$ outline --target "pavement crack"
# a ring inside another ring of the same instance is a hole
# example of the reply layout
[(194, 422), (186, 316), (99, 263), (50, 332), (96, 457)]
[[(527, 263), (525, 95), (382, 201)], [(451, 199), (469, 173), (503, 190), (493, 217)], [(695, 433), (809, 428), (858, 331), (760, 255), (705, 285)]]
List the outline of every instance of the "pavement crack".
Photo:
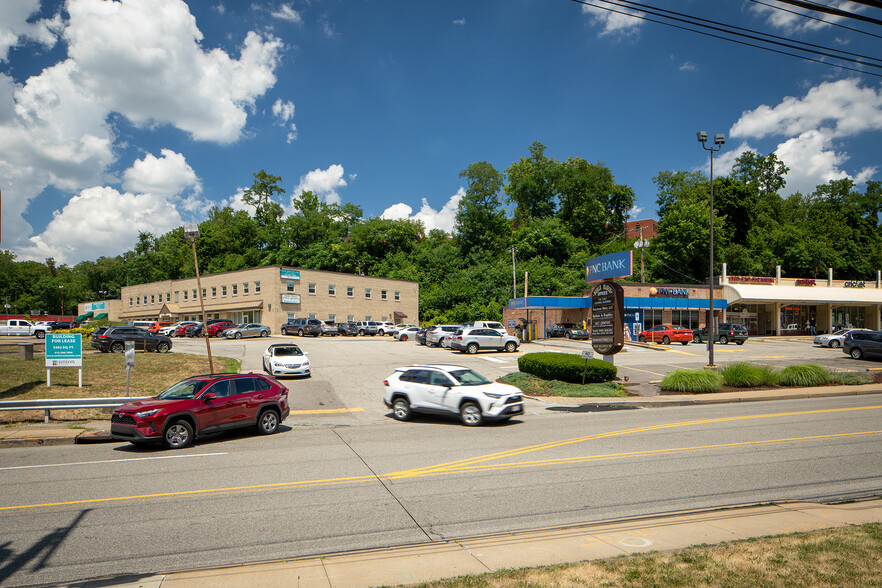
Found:
[(364, 465), (384, 488), (424, 535), (426, 536), (429, 541), (435, 542), (436, 540), (416, 519), (405, 505), (394, 493), (389, 486), (388, 481), (374, 471), (373, 469), (355, 449), (337, 432), (336, 428), (332, 428), (333, 433), (339, 438), (341, 442), (347, 446), (353, 453)]

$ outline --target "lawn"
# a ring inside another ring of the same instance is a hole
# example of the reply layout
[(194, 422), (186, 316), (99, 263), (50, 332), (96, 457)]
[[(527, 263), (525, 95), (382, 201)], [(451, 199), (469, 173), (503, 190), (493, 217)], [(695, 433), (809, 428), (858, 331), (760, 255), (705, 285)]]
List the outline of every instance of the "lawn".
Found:
[(556, 380), (545, 380), (534, 375), (521, 372), (512, 372), (498, 379), (500, 381), (520, 388), (525, 395), (530, 396), (586, 397), (623, 397), (627, 396), (620, 384), (610, 382), (593, 384), (577, 384), (564, 382)]

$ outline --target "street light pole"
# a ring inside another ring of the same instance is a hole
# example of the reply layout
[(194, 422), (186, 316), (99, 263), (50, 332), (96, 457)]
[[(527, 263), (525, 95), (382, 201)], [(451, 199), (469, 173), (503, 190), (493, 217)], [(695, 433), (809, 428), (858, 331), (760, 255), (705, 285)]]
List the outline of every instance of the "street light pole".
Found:
[(708, 346), (709, 360), (708, 367), (714, 367), (714, 339), (716, 331), (714, 320), (714, 236), (713, 230), (714, 226), (713, 183), (713, 153), (720, 150), (725, 142), (725, 138), (723, 134), (715, 134), (714, 139), (714, 144), (718, 148), (706, 147), (707, 136), (707, 132), (701, 131), (697, 133), (697, 138), (705, 150), (710, 151), (710, 195), (709, 206), (710, 210), (709, 261), (709, 304), (707, 325), (708, 327)]
[(214, 373), (213, 360), (210, 345), (210, 337), (208, 336), (207, 317), (204, 306), (204, 298), (201, 286), (201, 282), (195, 245), (195, 240), (199, 233), (197, 224), (188, 224), (184, 229), (185, 235), (191, 242), (198, 289), (203, 322), (202, 333), (206, 343), (207, 353), (209, 361), (210, 373)]
[(64, 286), (60, 284), (59, 288), (61, 292), (61, 311), (60, 320), (63, 320), (64, 316)]

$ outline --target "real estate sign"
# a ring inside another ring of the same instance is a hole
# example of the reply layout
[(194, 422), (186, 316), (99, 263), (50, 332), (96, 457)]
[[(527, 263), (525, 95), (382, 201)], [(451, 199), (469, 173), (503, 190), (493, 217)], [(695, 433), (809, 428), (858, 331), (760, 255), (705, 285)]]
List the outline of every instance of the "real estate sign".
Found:
[(82, 367), (82, 351), (81, 334), (47, 334), (45, 344), (45, 362), (46, 367)]

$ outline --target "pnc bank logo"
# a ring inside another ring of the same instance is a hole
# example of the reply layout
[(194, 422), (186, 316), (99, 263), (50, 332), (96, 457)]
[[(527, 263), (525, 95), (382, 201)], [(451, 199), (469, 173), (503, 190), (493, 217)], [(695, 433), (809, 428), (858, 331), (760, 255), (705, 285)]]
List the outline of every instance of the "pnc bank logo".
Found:
[(685, 297), (688, 297), (689, 293), (689, 288), (663, 288), (651, 287), (649, 291), (651, 296)]

